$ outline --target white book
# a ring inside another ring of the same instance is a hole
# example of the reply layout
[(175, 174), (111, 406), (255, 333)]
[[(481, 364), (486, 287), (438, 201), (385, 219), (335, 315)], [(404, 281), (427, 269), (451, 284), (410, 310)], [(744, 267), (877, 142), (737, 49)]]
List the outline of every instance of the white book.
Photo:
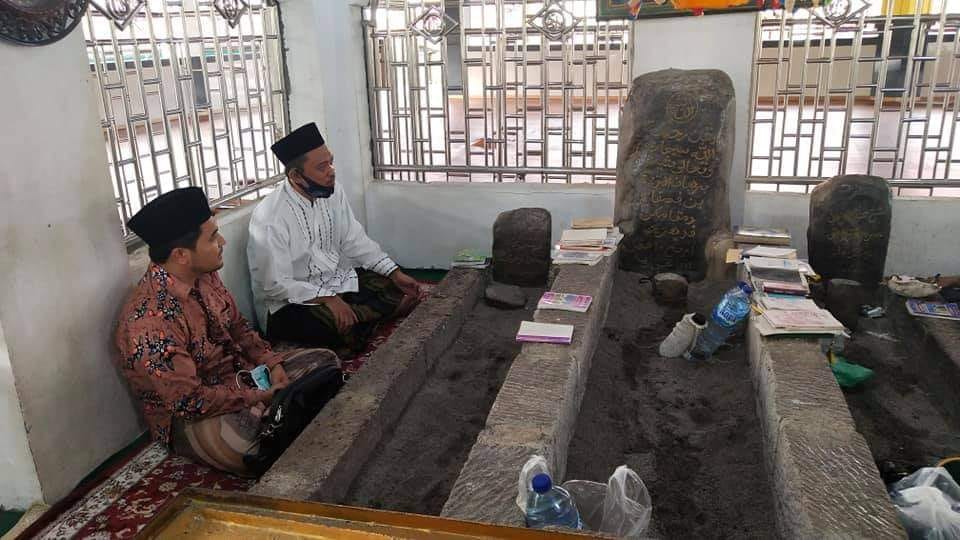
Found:
[(761, 336), (789, 335), (800, 334), (818, 334), (845, 335), (850, 336), (842, 329), (815, 329), (801, 330), (786, 328), (779, 328), (774, 326), (763, 316), (755, 316), (753, 320)]
[(758, 269), (773, 269), (794, 270), (799, 271), (800, 267), (799, 261), (795, 259), (787, 259), (753, 256), (744, 261), (749, 269), (757, 268)]
[(814, 301), (806, 297), (793, 295), (778, 295), (758, 294), (758, 302), (763, 308), (773, 310), (791, 310), (816, 311), (820, 309)]
[(597, 264), (604, 256), (603, 252), (599, 251), (592, 251), (556, 250), (553, 255), (553, 264), (582, 264), (591, 266)]
[(805, 330), (843, 330), (843, 326), (829, 311), (821, 309), (815, 310), (768, 310), (763, 313), (763, 317), (773, 326), (780, 329), (792, 329), (800, 331)]
[(563, 231), (560, 242), (563, 245), (594, 245), (598, 246), (602, 245), (608, 236), (607, 229), (568, 229)]
[(765, 246), (756, 246), (744, 252), (742, 254), (751, 257), (762, 257), (788, 259), (792, 259), (796, 258), (796, 249), (792, 248), (784, 248)]
[(520, 342), (536, 342), (562, 344), (570, 344), (572, 341), (572, 337), (574, 329), (573, 325), (542, 323), (538, 323), (530, 321), (523, 321), (519, 329), (516, 340)]

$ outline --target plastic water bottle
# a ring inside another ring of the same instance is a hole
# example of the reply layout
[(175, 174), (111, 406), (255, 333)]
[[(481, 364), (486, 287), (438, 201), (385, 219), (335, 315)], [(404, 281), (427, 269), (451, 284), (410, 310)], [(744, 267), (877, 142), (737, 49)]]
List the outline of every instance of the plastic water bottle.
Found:
[(704, 360), (710, 358), (717, 349), (724, 343), (736, 329), (738, 324), (747, 318), (750, 312), (750, 297), (753, 290), (746, 282), (739, 282), (737, 287), (727, 292), (713, 310), (706, 329), (702, 331), (698, 337), (695, 345), (687, 355), (687, 359), (698, 360)]
[(579, 513), (569, 493), (561, 487), (554, 486), (549, 475), (545, 474), (537, 474), (532, 480), (533, 491), (528, 494), (525, 514), (527, 527), (536, 529), (551, 528), (564, 528), (578, 530), (582, 528)]

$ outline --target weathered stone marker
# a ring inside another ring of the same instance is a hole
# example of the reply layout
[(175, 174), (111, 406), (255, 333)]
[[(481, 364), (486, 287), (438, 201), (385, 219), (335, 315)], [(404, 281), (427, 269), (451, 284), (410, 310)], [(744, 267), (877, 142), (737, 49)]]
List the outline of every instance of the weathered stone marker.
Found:
[(706, 272), (705, 246), (715, 232), (729, 229), (730, 217), (727, 188), (733, 151), (735, 106), (733, 85), (729, 77), (720, 70), (665, 70), (645, 74), (635, 79), (622, 113), (617, 176), (615, 222), (626, 236), (619, 247), (621, 268), (652, 273), (664, 271), (683, 273), (695, 280), (702, 279)]
[(525, 306), (527, 298), (526, 294), (523, 289), (517, 286), (493, 282), (485, 288), (485, 301), (491, 306), (503, 309), (518, 309)]
[(857, 329), (860, 317), (860, 306), (868, 301), (869, 296), (859, 282), (842, 278), (835, 278), (827, 281), (826, 296), (826, 307), (844, 326), (853, 331)]
[(659, 304), (671, 306), (685, 306), (687, 301), (688, 283), (684, 277), (674, 273), (661, 273), (654, 276), (653, 281), (653, 294), (656, 301)]
[(835, 177), (817, 186), (811, 193), (809, 220), (807, 235), (810, 265), (825, 279), (843, 278), (857, 281), (869, 289), (875, 288), (882, 279), (889, 242), (892, 212), (891, 202), (892, 196), (887, 182), (880, 177), (863, 175), (844, 175)]
[(552, 225), (551, 214), (544, 208), (521, 208), (500, 213), (493, 226), (493, 278), (500, 283), (523, 286), (538, 286), (546, 284), (551, 264), (551, 243)]

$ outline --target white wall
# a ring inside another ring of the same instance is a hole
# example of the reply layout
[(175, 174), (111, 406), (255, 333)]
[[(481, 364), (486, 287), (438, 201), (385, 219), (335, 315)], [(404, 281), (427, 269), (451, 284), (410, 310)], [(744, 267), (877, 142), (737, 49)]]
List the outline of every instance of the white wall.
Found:
[(328, 146), (335, 155), (338, 189), (345, 189), (350, 204), (359, 221), (365, 223), (364, 187), (372, 178), (372, 156), (370, 150), (370, 136), (361, 7), (367, 3), (361, 0), (304, 0), (293, 2), (280, 2), (280, 8), (286, 62), (290, 85), (289, 109), (292, 129), (309, 122), (317, 122)]
[[(128, 266), (100, 134), (95, 89), (89, 80), (82, 32), (76, 31), (58, 43), (42, 47), (21, 47), (0, 43), (0, 64), (16, 72), (0, 86), (0, 116), (4, 124), (0, 139), (0, 318), (43, 499), (50, 503), (60, 498), (104, 459), (131, 441), (140, 431), (139, 422), (126, 389), (111, 362), (112, 323), (120, 303)], [(22, 477), (14, 484), (0, 483), (3, 497), (36, 498), (36, 493)], [(0, 438), (18, 435), (4, 431)], [(1, 387), (9, 388), (9, 379)]]
[(541, 207), (551, 211), (554, 241), (558, 240), (561, 229), (575, 218), (594, 216), (613, 216), (614, 189), (610, 186), (580, 185), (576, 186), (531, 184), (421, 184), (373, 183), (368, 188), (368, 232), (402, 266), (417, 268), (446, 268), (459, 249), (470, 248), (489, 250), (492, 246), (492, 226), (499, 212), (522, 207)]
[[(930, 276), (939, 273), (947, 275), (960, 275), (960, 225), (957, 218), (960, 214), (960, 198), (914, 198), (898, 197), (893, 199), (891, 235), (885, 270), (885, 274), (906, 274), (920, 276)], [(750, 225), (787, 227), (792, 234), (795, 247), (799, 248), (802, 256), (807, 256), (806, 232), (809, 220), (809, 195), (799, 194), (771, 193), (747, 191), (744, 222)]]
[(733, 82), (736, 98), (736, 137), (729, 192), (732, 225), (739, 225), (743, 219), (750, 92), (751, 68), (754, 40), (756, 13), (737, 13), (702, 17), (687, 17), (639, 20), (635, 27), (633, 74), (634, 78), (648, 72), (669, 68), (688, 69), (718, 69), (727, 73)]

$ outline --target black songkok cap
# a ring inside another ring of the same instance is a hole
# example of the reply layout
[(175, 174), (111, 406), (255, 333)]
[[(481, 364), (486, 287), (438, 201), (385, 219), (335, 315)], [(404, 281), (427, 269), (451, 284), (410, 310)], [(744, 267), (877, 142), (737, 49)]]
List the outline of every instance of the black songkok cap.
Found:
[(324, 140), (320, 133), (318, 128), (315, 123), (309, 123), (295, 130), (272, 145), (271, 149), (278, 159), (285, 165), (308, 152), (325, 144)]
[(190, 187), (169, 191), (147, 204), (128, 221), (127, 226), (149, 245), (161, 245), (180, 238), (191, 232), (195, 231), (213, 215), (206, 196), (202, 189), (195, 187)]

